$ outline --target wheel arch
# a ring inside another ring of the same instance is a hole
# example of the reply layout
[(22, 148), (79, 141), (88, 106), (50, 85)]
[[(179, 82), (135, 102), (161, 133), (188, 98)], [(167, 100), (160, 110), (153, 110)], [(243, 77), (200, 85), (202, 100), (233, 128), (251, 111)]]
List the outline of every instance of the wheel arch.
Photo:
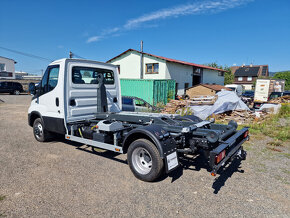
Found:
[(159, 152), (161, 158), (164, 158), (164, 151), (162, 143), (160, 141), (153, 133), (154, 130), (149, 128), (147, 128), (151, 126), (147, 126), (144, 128), (138, 128), (133, 130), (127, 135), (123, 141), (123, 153), (127, 153), (129, 147), (132, 142), (138, 139), (142, 139), (140, 138), (146, 139), (152, 142), (157, 148)]
[(44, 124), (43, 119), (40, 113), (36, 111), (32, 111), (29, 115), (28, 122), (29, 126), (33, 127), (33, 124), (36, 119), (39, 118), (42, 120), (43, 126)]

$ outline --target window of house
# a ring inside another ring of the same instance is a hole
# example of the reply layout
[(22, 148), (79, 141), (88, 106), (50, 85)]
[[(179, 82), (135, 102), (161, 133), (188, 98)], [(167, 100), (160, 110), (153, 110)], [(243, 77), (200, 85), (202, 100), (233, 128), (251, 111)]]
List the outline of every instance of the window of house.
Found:
[(218, 72), (218, 76), (224, 76), (224, 72), (220, 71)]
[(252, 81), (252, 77), (250, 76), (248, 76), (247, 79), (247, 81)]
[(202, 69), (201, 68), (193, 67), (193, 74), (198, 75), (200, 75), (202, 71)]
[(262, 76), (266, 76), (267, 74), (267, 66), (263, 66), (262, 71)]
[(72, 82), (75, 84), (96, 84), (97, 80), (97, 75), (99, 74), (103, 74), (104, 78), (104, 83), (107, 84), (114, 84), (114, 76), (113, 71), (105, 69), (92, 68), (88, 67), (73, 67), (72, 70)]
[(0, 64), (0, 72), (3, 71), (5, 71), (5, 64), (1, 63)]
[(238, 77), (238, 81), (243, 81), (243, 77)]
[(150, 74), (151, 72), (151, 74), (154, 73), (158, 73), (159, 71), (159, 64), (157, 63), (149, 63), (151, 64), (146, 64), (146, 73)]

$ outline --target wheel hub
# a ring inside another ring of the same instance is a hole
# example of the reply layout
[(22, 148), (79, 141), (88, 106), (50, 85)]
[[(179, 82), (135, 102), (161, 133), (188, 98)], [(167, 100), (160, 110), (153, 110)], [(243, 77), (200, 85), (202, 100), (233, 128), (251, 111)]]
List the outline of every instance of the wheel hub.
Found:
[(43, 128), (41, 124), (39, 122), (34, 128), (34, 132), (37, 138), (38, 138), (42, 137), (43, 133)]
[(146, 149), (142, 148), (139, 147), (134, 150), (132, 154), (132, 161), (133, 165), (137, 172), (144, 175), (144, 174), (148, 174), (151, 170), (152, 166), (152, 159), (150, 154)]

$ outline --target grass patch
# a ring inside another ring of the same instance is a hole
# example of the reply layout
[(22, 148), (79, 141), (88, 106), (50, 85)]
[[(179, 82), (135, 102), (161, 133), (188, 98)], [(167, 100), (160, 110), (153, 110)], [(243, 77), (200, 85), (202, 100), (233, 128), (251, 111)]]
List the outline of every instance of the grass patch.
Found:
[[(290, 104), (286, 104), (282, 105), (280, 110), (278, 114), (270, 116), (261, 122), (262, 123), (255, 122), (248, 125), (239, 125), (239, 129), (244, 128), (242, 127), (249, 126), (250, 128), (250, 133), (255, 135), (260, 134), (262, 134), (268, 136), (277, 140), (278, 141), (279, 140), (283, 141), (290, 140)], [(285, 125), (281, 125), (281, 122), (285, 122)]]

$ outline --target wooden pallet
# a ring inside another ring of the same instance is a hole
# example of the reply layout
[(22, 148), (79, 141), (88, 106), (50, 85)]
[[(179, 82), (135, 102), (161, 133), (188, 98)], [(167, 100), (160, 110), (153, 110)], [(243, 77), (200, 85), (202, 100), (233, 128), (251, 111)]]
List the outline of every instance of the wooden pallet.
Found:
[(213, 105), (216, 101), (218, 98), (218, 96), (217, 95), (211, 96), (199, 95), (197, 95), (192, 97), (190, 98), (192, 99), (188, 100), (189, 105)]

